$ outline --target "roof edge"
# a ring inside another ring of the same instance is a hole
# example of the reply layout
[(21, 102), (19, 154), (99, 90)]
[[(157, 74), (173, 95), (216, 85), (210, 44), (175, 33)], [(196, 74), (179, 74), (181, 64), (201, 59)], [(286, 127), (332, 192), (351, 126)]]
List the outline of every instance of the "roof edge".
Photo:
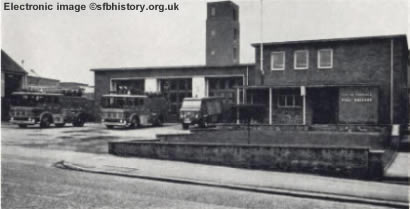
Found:
[(93, 68), (89, 70), (94, 72), (99, 71), (114, 71), (121, 70), (125, 71), (140, 70), (150, 70), (169, 69), (181, 69), (196, 68), (200, 69), (201, 68), (226, 68), (241, 67), (252, 66), (256, 64), (254, 63), (245, 63), (247, 64), (227, 65), (195, 65), (175, 66), (163, 66), (139, 67), (126, 67), (106, 68)]
[(368, 36), (347, 37), (343, 38), (338, 38), (318, 39), (303, 40), (291, 41), (286, 41), (270, 42), (266, 42), (252, 43), (251, 46), (258, 48), (261, 44), (266, 45), (284, 45), (289, 44), (308, 43), (313, 43), (330, 42), (349, 41), (356, 41), (370, 39), (379, 39), (398, 38), (405, 38), (408, 36), (405, 34), (392, 34), (390, 35)]

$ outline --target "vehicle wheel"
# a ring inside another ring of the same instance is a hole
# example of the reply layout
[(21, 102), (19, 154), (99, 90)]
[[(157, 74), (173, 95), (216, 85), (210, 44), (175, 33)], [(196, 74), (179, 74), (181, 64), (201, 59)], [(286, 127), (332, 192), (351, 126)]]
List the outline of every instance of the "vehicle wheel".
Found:
[(26, 128), (28, 126), (24, 124), (18, 124), (18, 127), (21, 128)]
[(56, 127), (64, 127), (65, 123), (61, 123), (59, 124), (55, 124)]
[(109, 129), (113, 129), (114, 126), (110, 125), (106, 125), (106, 128)]
[(163, 122), (161, 118), (159, 118), (161, 117), (157, 118), (153, 124), (153, 126), (162, 126)]
[(80, 127), (84, 126), (84, 122), (85, 122), (83, 118), (84, 117), (80, 117), (80, 116), (76, 118), (75, 119), (72, 124), (74, 127)]
[(189, 128), (189, 124), (183, 123), (182, 122), (182, 127), (185, 131), (186, 130)]
[(199, 123), (199, 127), (202, 128), (207, 128), (208, 126), (207, 122), (204, 120), (203, 120)]
[(40, 128), (48, 128), (50, 126), (51, 122), (51, 117), (47, 115), (46, 115), (42, 117), (40, 121)]

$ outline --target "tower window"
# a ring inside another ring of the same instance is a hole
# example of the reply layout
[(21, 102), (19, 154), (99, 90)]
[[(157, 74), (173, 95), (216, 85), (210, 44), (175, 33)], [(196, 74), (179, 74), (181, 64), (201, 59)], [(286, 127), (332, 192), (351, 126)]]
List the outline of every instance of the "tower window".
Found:
[(215, 30), (211, 30), (211, 36), (215, 36), (216, 35), (216, 31)]
[(237, 49), (235, 46), (233, 49), (233, 59), (236, 60), (237, 56)]
[(211, 55), (215, 55), (215, 50), (212, 50), (211, 53)]
[(215, 7), (211, 7), (211, 16), (215, 16), (216, 15), (216, 11)]
[(235, 27), (234, 31), (233, 35), (234, 33), (234, 38), (233, 36), (234, 40), (238, 40), (238, 29), (236, 28)]
[(234, 9), (233, 10), (233, 20), (237, 21), (236, 20), (238, 19), (237, 15), (237, 11)]

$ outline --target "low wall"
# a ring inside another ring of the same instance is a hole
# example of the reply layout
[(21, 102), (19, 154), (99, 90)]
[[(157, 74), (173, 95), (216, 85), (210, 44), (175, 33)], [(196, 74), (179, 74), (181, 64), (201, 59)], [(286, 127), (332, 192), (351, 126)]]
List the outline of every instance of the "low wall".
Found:
[(258, 169), (288, 171), (303, 172), (335, 176), (340, 176), (354, 178), (370, 178), (372, 173), (380, 175), (383, 171), (378, 171), (383, 168), (378, 152), (376, 157), (370, 152), (368, 148), (318, 147), (288, 146), (253, 145), (243, 144), (180, 143), (148, 142), (131, 141), (129, 142), (109, 142), (109, 153), (122, 156), (133, 156), (140, 157), (183, 161), (248, 168)]
[[(347, 133), (356, 132), (370, 132), (389, 133), (390, 127), (386, 125), (373, 125), (361, 124), (363, 125), (357, 124), (325, 124), (319, 125), (321, 124), (309, 125), (295, 125), (275, 124), (271, 125), (265, 124), (251, 124), (250, 127), (253, 130), (264, 130), (287, 131), (321, 131), (344, 132), (349, 132)], [(216, 124), (217, 127), (221, 129), (245, 129), (249, 127), (245, 122), (240, 124)]]
[[(385, 134), (376, 132), (370, 133), (354, 132), (350, 133), (346, 132), (335, 132), (313, 131), (302, 131), (298, 130), (290, 131), (278, 131), (270, 129), (250, 129), (250, 144), (282, 145), (319, 146), (327, 146), (325, 145), (343, 147), (368, 147), (374, 149), (382, 149), (388, 138)], [(157, 138), (162, 142), (216, 143), (248, 144), (248, 132), (245, 127), (242, 129), (214, 129), (191, 131), (191, 134), (171, 134), (157, 135)]]

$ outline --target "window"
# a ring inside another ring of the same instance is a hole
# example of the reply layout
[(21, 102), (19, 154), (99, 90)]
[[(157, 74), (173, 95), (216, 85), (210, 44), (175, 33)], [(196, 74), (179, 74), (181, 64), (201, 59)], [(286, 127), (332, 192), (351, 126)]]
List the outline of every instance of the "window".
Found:
[(237, 61), (236, 60), (237, 56), (237, 49), (235, 46), (233, 49), (233, 60)]
[(233, 35), (234, 41), (238, 40), (238, 30), (236, 27), (233, 32), (234, 32), (233, 34), (234, 36)]
[(298, 95), (294, 94), (296, 95), (279, 95), (278, 98), (278, 107), (283, 108), (297, 108), (302, 106), (302, 96)]
[(271, 57), (271, 70), (284, 70), (285, 68), (285, 53), (283, 52), (272, 52)]
[(212, 37), (216, 35), (216, 32), (213, 28), (211, 31), (211, 35)]
[(322, 49), (318, 51), (318, 68), (332, 68), (333, 66), (333, 50), (331, 49)]
[(211, 55), (215, 55), (215, 50), (212, 50), (211, 53)]
[(216, 15), (216, 11), (215, 7), (211, 7), (211, 16), (215, 16)]
[(236, 9), (233, 9), (233, 20), (236, 21), (238, 17), (237, 18), (237, 13)]
[(309, 65), (309, 54), (307, 50), (299, 50), (294, 52), (294, 69), (308, 69)]

